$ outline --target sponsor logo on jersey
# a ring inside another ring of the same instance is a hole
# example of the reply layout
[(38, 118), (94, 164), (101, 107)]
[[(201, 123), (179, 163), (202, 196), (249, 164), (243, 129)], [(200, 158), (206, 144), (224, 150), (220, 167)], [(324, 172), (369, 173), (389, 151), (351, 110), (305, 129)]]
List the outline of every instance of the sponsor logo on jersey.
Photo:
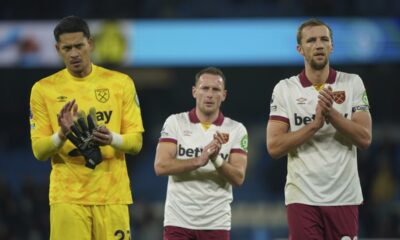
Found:
[[(179, 156), (190, 157), (188, 158), (198, 157), (200, 156), (203, 150), (203, 149), (198, 147), (194, 148), (186, 148), (184, 147), (180, 144), (178, 144), (178, 150), (177, 155)], [(220, 156), (225, 160), (227, 160), (229, 155), (230, 154), (219, 153)]]
[(111, 109), (110, 111), (100, 111), (96, 112), (96, 118), (98, 122), (100, 121), (104, 121), (105, 124), (109, 123), (111, 119), (112, 113)]
[(299, 97), (301, 98), (296, 99), (297, 104), (305, 104), (307, 100), (307, 99), (303, 97)]
[(356, 112), (361, 111), (365, 112), (369, 111), (369, 106), (367, 105), (359, 105), (361, 106), (357, 106), (352, 108), (352, 112)]
[(338, 104), (342, 104), (346, 99), (346, 96), (345, 91), (335, 91), (333, 92), (334, 102)]
[(104, 122), (104, 124), (106, 124), (110, 122), (112, 115), (113, 111), (111, 110), (109, 111), (97, 111), (96, 114), (96, 118), (97, 122)]
[(96, 89), (95, 92), (95, 96), (98, 101), (102, 103), (104, 103), (108, 101), (110, 96), (109, 89)]
[(191, 136), (192, 134), (192, 132), (188, 130), (184, 130), (183, 133), (184, 136)]
[(67, 96), (58, 96), (57, 98), (57, 102), (66, 102), (68, 98)]
[(299, 126), (304, 124), (305, 125), (313, 121), (314, 120), (316, 115), (314, 114), (311, 116), (305, 116), (303, 117), (296, 114), (298, 113), (295, 113), (294, 116), (294, 121), (296, 126)]
[[(294, 113), (294, 122), (296, 126), (305, 125), (309, 124), (311, 122), (315, 119), (316, 115), (314, 114), (310, 116), (301, 116), (296, 113)], [(348, 114), (346, 113), (342, 115), (345, 116), (343, 117), (347, 118)], [(329, 122), (327, 122), (325, 123), (329, 124)]]

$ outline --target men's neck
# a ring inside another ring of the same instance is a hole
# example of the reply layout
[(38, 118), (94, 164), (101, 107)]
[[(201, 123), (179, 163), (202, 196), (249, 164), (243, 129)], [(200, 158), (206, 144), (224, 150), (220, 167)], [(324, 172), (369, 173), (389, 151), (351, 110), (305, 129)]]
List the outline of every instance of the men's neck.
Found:
[(216, 111), (216, 112), (209, 115), (207, 114), (202, 113), (199, 109), (200, 108), (196, 108), (196, 114), (201, 123), (212, 123), (217, 120), (219, 113), (219, 111)]
[(306, 76), (313, 85), (317, 84), (321, 84), (325, 83), (328, 78), (329, 74), (329, 65), (327, 64), (324, 68), (320, 70), (316, 70), (311, 67), (310, 65), (306, 65), (305, 68), (305, 72)]
[(78, 72), (72, 72), (69, 68), (68, 70), (71, 75), (78, 78), (84, 78), (88, 76), (89, 76), (92, 71), (92, 64), (90, 63), (88, 67), (84, 68), (82, 71)]

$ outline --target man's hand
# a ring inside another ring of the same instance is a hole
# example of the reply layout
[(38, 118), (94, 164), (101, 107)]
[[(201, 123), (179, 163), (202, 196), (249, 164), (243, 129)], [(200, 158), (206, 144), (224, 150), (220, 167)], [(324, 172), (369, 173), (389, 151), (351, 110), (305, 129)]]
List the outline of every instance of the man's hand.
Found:
[[(78, 119), (74, 121), (73, 120), (73, 124), (74, 125), (70, 126), (70, 130), (65, 135), (78, 149), (80, 153), (84, 156), (86, 162), (85, 166), (89, 168), (93, 169), (102, 161), (102, 157), (101, 152), (99, 146), (93, 139), (93, 132), (97, 127), (95, 116), (92, 114), (90, 114), (86, 117), (85, 113), (82, 111), (78, 113)], [(93, 112), (92, 108), (89, 112)]]
[(209, 155), (209, 159), (212, 161), (215, 161), (218, 156), (219, 153), (221, 148), (222, 144), (220, 140), (215, 138), (216, 133), (215, 135), (214, 133), (214, 138), (212, 142), (210, 144), (210, 148), (208, 150)]
[(216, 140), (212, 140), (209, 144), (204, 147), (202, 152), (200, 156), (196, 158), (196, 166), (199, 167), (205, 166), (209, 161), (211, 157), (212, 156), (216, 154), (216, 152), (219, 152), (218, 145)]
[(229, 133), (224, 133), (217, 131), (216, 132), (214, 135), (214, 139), (217, 139), (218, 141), (221, 145), (227, 143), (229, 140)]
[(316, 111), (315, 118), (312, 123), (313, 124), (315, 124), (315, 128), (318, 129), (322, 128), (326, 120), (325, 116), (323, 112), (323, 109), (320, 103), (319, 101), (316, 107)]
[(106, 126), (102, 125), (101, 125), (93, 131), (93, 140), (101, 146), (110, 145), (113, 139), (113, 136), (111, 132)]
[(334, 98), (331, 85), (326, 88), (323, 88), (320, 92), (318, 98), (318, 104), (320, 105), (322, 112), (322, 113), (325, 117), (329, 116), (331, 110), (333, 105), (334, 99)]
[(210, 155), (210, 159), (215, 167), (215, 168), (219, 168), (224, 164), (224, 160), (219, 155), (219, 153), (221, 149), (223, 144), (227, 143), (229, 140), (229, 133), (222, 133), (218, 131), (217, 130), (213, 137), (215, 142), (215, 152)]
[(70, 132), (70, 127), (74, 124), (74, 120), (77, 116), (78, 105), (76, 103), (74, 98), (72, 101), (70, 101), (65, 104), (57, 115), (58, 124), (60, 127), (59, 135), (62, 140), (66, 140), (66, 133)]

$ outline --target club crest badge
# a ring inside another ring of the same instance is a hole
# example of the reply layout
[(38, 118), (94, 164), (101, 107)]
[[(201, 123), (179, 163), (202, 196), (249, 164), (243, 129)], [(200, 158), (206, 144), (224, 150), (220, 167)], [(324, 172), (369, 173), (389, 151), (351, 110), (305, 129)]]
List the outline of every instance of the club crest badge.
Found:
[(96, 89), (95, 91), (95, 95), (97, 100), (102, 103), (104, 103), (108, 101), (110, 96), (109, 89)]
[(334, 93), (333, 91), (334, 101), (334, 102), (338, 104), (342, 104), (345, 101), (346, 97), (345, 91), (335, 91)]

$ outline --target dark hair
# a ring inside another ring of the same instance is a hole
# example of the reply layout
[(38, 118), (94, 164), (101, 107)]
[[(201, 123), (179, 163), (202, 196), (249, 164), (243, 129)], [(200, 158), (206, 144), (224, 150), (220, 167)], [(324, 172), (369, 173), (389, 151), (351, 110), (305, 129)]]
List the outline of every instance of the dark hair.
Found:
[(90, 31), (88, 25), (85, 20), (79, 17), (75, 16), (69, 16), (60, 20), (54, 30), (54, 36), (56, 41), (58, 42), (61, 34), (65, 33), (69, 33), (82, 32), (86, 38), (90, 39)]
[(206, 74), (216, 75), (221, 77), (223, 81), (225, 87), (226, 89), (226, 79), (224, 73), (219, 69), (215, 67), (208, 67), (201, 70), (196, 74), (195, 79), (195, 85), (197, 84), (201, 76), (201, 75)]
[(315, 18), (310, 18), (312, 19), (307, 20), (302, 23), (298, 29), (297, 34), (297, 43), (300, 44), (301, 44), (302, 34), (302, 30), (306, 27), (323, 26), (327, 27), (329, 31), (330, 35), (331, 41), (333, 41), (333, 34), (331, 29), (327, 24), (320, 20)]

